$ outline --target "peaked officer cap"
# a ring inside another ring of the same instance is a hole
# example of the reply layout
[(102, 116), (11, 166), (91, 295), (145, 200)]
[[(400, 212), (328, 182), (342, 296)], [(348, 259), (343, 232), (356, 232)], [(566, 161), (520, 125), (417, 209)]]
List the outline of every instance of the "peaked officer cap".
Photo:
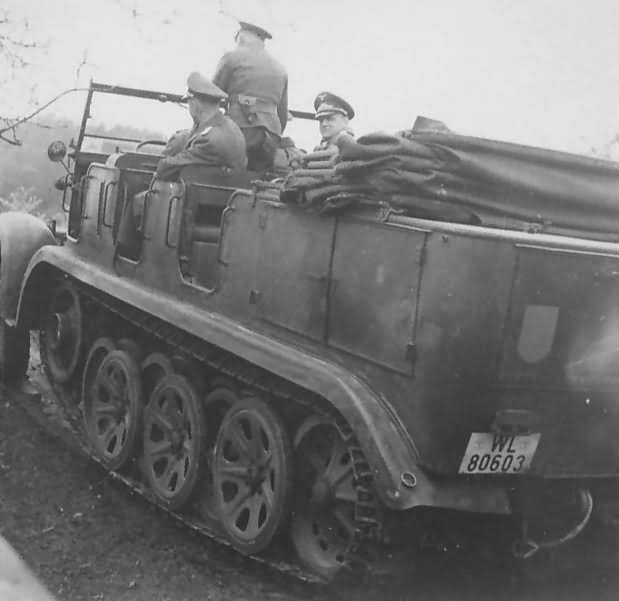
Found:
[(183, 96), (182, 100), (186, 101), (189, 97), (208, 98), (218, 100), (227, 99), (227, 94), (226, 93), (202, 74), (194, 71), (187, 77), (187, 84), (188, 92)]
[(325, 115), (339, 113), (344, 115), (351, 119), (354, 117), (355, 113), (353, 107), (344, 99), (330, 92), (322, 92), (316, 96), (314, 103), (314, 107), (316, 111), (315, 118), (317, 119)]
[(266, 30), (254, 24), (244, 21), (239, 21), (239, 23), (241, 30), (245, 30), (255, 34), (262, 39), (272, 39), (272, 35)]

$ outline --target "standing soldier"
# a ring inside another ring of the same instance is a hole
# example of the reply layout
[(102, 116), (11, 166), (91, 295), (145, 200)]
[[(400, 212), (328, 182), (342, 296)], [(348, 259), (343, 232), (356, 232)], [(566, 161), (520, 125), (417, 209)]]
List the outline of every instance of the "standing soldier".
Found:
[(212, 81), (229, 95), (229, 116), (239, 125), (246, 139), (249, 170), (266, 170), (272, 167), (279, 141), (286, 124), (288, 113), (288, 100), (287, 96), (288, 78), (286, 71), (265, 49), (265, 39), (273, 38), (269, 32), (255, 25), (241, 21), (239, 30), (235, 38), (238, 47), (222, 56)]
[(314, 107), (316, 112), (315, 119), (319, 121), (319, 128), (321, 136), (321, 142), (314, 150), (316, 151), (336, 148), (336, 141), (343, 135), (355, 136), (349, 124), (355, 114), (353, 107), (344, 99), (330, 92), (323, 92), (318, 94), (314, 102)]

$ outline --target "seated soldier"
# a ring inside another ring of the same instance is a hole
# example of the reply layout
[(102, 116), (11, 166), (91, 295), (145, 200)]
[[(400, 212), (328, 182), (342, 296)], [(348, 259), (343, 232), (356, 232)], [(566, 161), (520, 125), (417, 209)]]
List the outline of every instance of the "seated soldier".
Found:
[(159, 161), (156, 171), (156, 177), (168, 181), (177, 179), (183, 167), (190, 165), (218, 166), (232, 170), (244, 169), (247, 163), (245, 143), (245, 139), (239, 127), (229, 118), (221, 113), (219, 106), (222, 99), (227, 99), (227, 94), (198, 72), (193, 72), (187, 77), (188, 91), (185, 98), (194, 126), (188, 133), (178, 132), (168, 143), (164, 151), (165, 157)]
[[(183, 168), (192, 165), (218, 167), (227, 170), (244, 170), (247, 164), (245, 138), (237, 125), (220, 111), (220, 102), (228, 95), (198, 72), (192, 72), (187, 79), (188, 91), (184, 97), (194, 124), (191, 130), (182, 130), (171, 137), (156, 168), (155, 177), (168, 181), (177, 180)], [(141, 238), (135, 235), (141, 230), (147, 191), (134, 195), (124, 211), (118, 234), (118, 253), (137, 260), (141, 247)]]
[(338, 96), (329, 92), (323, 92), (318, 94), (314, 102), (314, 107), (316, 111), (315, 119), (319, 121), (319, 128), (322, 138), (320, 144), (314, 148), (314, 151), (326, 150), (331, 148), (336, 149), (336, 142), (341, 136), (346, 135), (355, 136), (348, 122), (352, 120), (355, 114), (353, 107), (345, 100)]

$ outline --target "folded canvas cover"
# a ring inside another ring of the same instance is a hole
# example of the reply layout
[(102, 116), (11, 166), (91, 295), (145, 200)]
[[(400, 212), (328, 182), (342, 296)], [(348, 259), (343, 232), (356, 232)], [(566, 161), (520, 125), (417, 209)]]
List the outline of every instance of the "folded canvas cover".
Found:
[(355, 140), (344, 135), (338, 143), (341, 159), (335, 171), (346, 181), (369, 184), (383, 194), (391, 196), (402, 205), (436, 210), (438, 214), (460, 209), (470, 211), (485, 225), (523, 228), (604, 240), (619, 241), (619, 163), (572, 154), (455, 134), (437, 122), (422, 120), (431, 127), (417, 127), (397, 135), (375, 133)]

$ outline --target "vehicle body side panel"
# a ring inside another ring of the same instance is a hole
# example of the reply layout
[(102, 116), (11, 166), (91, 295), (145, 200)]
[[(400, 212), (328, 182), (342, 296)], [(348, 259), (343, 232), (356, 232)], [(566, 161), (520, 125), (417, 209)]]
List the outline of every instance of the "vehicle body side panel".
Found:
[(422, 278), (416, 339), (417, 357), (415, 364), (415, 378), (410, 397), (410, 409), (403, 408), (406, 414), (405, 422), (411, 425), (412, 434), (420, 450), (421, 462), (430, 469), (442, 473), (453, 470), (453, 466), (459, 464), (471, 431), (488, 431), (496, 410), (496, 372), (501, 346), (503, 326), (508, 307), (512, 274), (515, 266), (516, 254), (512, 244), (473, 236), (456, 236), (434, 231), (428, 235)]
[(362, 382), (352, 374), (338, 366), (311, 355), (299, 348), (259, 334), (220, 314), (215, 314), (128, 278), (119, 278), (112, 271), (95, 267), (61, 247), (47, 247), (40, 250), (33, 258), (25, 278), (25, 287), (31, 274), (51, 266), (83, 282), (170, 323), (285, 378), (330, 400), (349, 422), (351, 426), (359, 435), (360, 442), (374, 468), (379, 493), (388, 506), (404, 508), (415, 504), (414, 491), (408, 491), (400, 484), (401, 472), (416, 470), (416, 458), (412, 446), (405, 433), (385, 408), (381, 400)]

